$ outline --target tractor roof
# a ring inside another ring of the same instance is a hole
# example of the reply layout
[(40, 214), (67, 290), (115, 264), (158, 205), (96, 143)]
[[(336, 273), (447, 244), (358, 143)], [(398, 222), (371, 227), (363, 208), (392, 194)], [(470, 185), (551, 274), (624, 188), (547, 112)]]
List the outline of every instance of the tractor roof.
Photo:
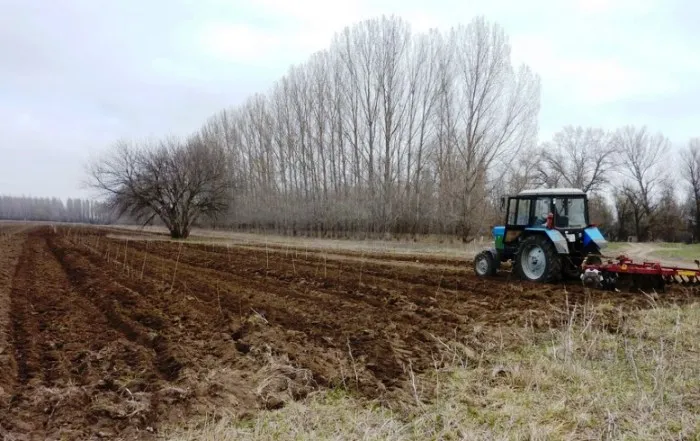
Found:
[(541, 188), (539, 189), (534, 189), (524, 190), (519, 193), (518, 192), (518, 196), (561, 196), (565, 195), (574, 196), (582, 196), (586, 194), (585, 192), (580, 189), (574, 188)]

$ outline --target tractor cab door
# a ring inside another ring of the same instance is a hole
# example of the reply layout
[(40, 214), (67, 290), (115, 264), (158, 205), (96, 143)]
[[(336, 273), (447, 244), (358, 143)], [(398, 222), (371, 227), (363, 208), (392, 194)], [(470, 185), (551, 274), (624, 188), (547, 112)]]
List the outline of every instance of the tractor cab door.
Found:
[(531, 196), (529, 197), (513, 197), (508, 199), (508, 208), (505, 225), (505, 233), (504, 242), (506, 246), (514, 244), (526, 228), (540, 227), (542, 228), (546, 226), (548, 215), (554, 211), (553, 200), (551, 196)]
[(522, 198), (512, 197), (508, 199), (508, 206), (505, 224), (505, 233), (504, 242), (505, 246), (512, 246), (523, 232), (530, 224), (532, 214), (533, 202), (533, 198)]

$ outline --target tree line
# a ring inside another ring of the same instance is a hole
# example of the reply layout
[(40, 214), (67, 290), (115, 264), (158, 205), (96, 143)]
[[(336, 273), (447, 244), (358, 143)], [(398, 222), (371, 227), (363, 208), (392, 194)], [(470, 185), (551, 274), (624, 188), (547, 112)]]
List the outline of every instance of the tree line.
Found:
[(527, 65), (513, 66), (508, 38), (502, 27), (481, 17), (448, 30), (417, 33), (402, 18), (385, 16), (357, 23), (336, 34), (328, 49), (313, 54), (305, 63), (293, 66), (266, 94), (256, 93), (242, 104), (222, 110), (210, 117), (196, 133), (184, 140), (167, 139), (156, 143), (118, 140), (112, 156), (92, 164), (90, 177), (93, 187), (101, 190), (109, 207), (145, 222), (157, 220), (168, 226), (174, 237), (186, 237), (193, 224), (326, 236), (450, 234), (466, 240), (488, 233), (489, 226), (502, 221), (499, 198), (533, 186), (567, 186), (581, 188), (590, 193), (592, 218), (613, 238), (692, 240), (700, 237), (700, 162), (697, 140), (691, 140), (682, 155), (683, 176), (673, 176), (663, 164), (669, 160), (670, 140), (646, 127), (627, 126), (610, 131), (594, 127), (564, 127), (547, 142), (538, 143), (540, 79)]
[[(568, 126), (555, 134), (552, 140), (541, 145), (529, 161), (521, 162), (515, 174), (515, 186), (509, 189), (513, 192), (525, 187), (540, 186), (550, 187), (565, 186), (580, 188), (588, 192), (591, 199), (592, 222), (602, 222), (605, 234), (614, 240), (629, 240), (697, 241), (700, 237), (700, 138), (693, 138), (678, 152), (673, 151), (670, 140), (661, 133), (653, 133), (646, 127), (627, 126), (611, 131), (605, 131), (599, 128), (585, 128)], [(680, 167), (668, 167), (674, 163)]]
[(230, 153), (241, 186), (234, 194), (231, 224), (262, 225), (284, 232), (311, 231), (334, 234), (367, 233), (458, 234), (466, 238), (485, 227), (481, 221), (491, 205), (488, 197), (498, 179), (494, 179), (536, 143), (541, 82), (528, 66), (513, 66), (510, 59), (510, 47), (503, 28), (479, 18), (445, 32), (412, 33), (408, 24), (398, 17), (380, 17), (347, 28), (335, 37), (330, 48), (313, 55), (305, 64), (294, 66), (266, 95), (256, 94), (238, 108), (224, 110), (207, 121), (201, 131), (203, 137)]
[(58, 198), (18, 197), (14, 196), (0, 195), (0, 219), (20, 221), (48, 221), (82, 223), (99, 224), (109, 223), (113, 220), (109, 212), (97, 201), (86, 199), (73, 199), (69, 198), (64, 202)]

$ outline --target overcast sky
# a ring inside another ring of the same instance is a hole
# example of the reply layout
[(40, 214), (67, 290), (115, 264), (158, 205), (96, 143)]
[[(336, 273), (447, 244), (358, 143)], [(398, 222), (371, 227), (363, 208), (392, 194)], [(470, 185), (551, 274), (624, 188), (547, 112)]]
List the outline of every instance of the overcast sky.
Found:
[(87, 195), (79, 186), (86, 160), (120, 137), (138, 137), (185, 133), (196, 130), (208, 116), (257, 92), (267, 92), (273, 81), (283, 75), (291, 63), (304, 62), (312, 52), (329, 46), (333, 33), (354, 22), (386, 13), (400, 15), (418, 32), (435, 26), (444, 29), (482, 14), (503, 25), (512, 40), (514, 61), (529, 63), (542, 78), (541, 139), (567, 124), (613, 128), (623, 124), (646, 125), (667, 135), (675, 144), (685, 144), (690, 136), (700, 136), (700, 26), (700, 2), (689, 0), (537, 0), (526, 2), (515, 0), (424, 0), (364, 1), (280, 0), (243, 1), (221, 0), (0, 0), (0, 194), (70, 197)]

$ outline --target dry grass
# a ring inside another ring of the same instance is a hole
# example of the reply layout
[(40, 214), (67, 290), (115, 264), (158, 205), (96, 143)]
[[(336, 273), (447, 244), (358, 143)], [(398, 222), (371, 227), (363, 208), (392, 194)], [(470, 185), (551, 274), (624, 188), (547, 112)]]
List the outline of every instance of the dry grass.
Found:
[[(205, 424), (197, 429), (174, 431), (169, 440), (300, 440), (313, 439), (336, 440), (446, 440), (459, 439), (482, 440), (588, 440), (592, 439), (677, 440), (700, 439), (700, 304), (680, 307), (654, 308), (629, 314), (619, 323), (608, 318), (618, 314), (605, 306), (579, 308), (572, 313), (567, 324), (546, 334), (537, 334), (527, 329), (521, 330), (526, 343), (517, 351), (495, 351), (476, 367), (457, 359), (451, 369), (433, 371), (428, 377), (416, 377), (416, 392), (419, 402), (405, 412), (394, 412), (336, 390), (315, 394), (300, 402), (291, 402), (281, 410), (261, 413), (251, 421), (224, 420)], [(419, 393), (428, 385), (433, 388), (430, 394)]]
[[(406, 237), (398, 239), (391, 238), (385, 239), (360, 239), (354, 238), (344, 239), (319, 238), (300, 236), (295, 237), (276, 234), (244, 232), (221, 230), (193, 229), (191, 236), (187, 239), (187, 243), (214, 243), (218, 244), (262, 246), (266, 245), (302, 248), (319, 251), (329, 251), (336, 250), (375, 253), (385, 253), (401, 255), (410, 254), (451, 257), (472, 257), (478, 252), (485, 248), (493, 246), (493, 238), (489, 235), (484, 235), (467, 244), (463, 243), (455, 236), (440, 236), (436, 235), (420, 236), (416, 240)], [(128, 232), (165, 233), (165, 229), (158, 227), (139, 227), (123, 225), (111, 226), (117, 237), (138, 239), (138, 236), (127, 236)], [(162, 236), (162, 240), (170, 240), (167, 236)]]

